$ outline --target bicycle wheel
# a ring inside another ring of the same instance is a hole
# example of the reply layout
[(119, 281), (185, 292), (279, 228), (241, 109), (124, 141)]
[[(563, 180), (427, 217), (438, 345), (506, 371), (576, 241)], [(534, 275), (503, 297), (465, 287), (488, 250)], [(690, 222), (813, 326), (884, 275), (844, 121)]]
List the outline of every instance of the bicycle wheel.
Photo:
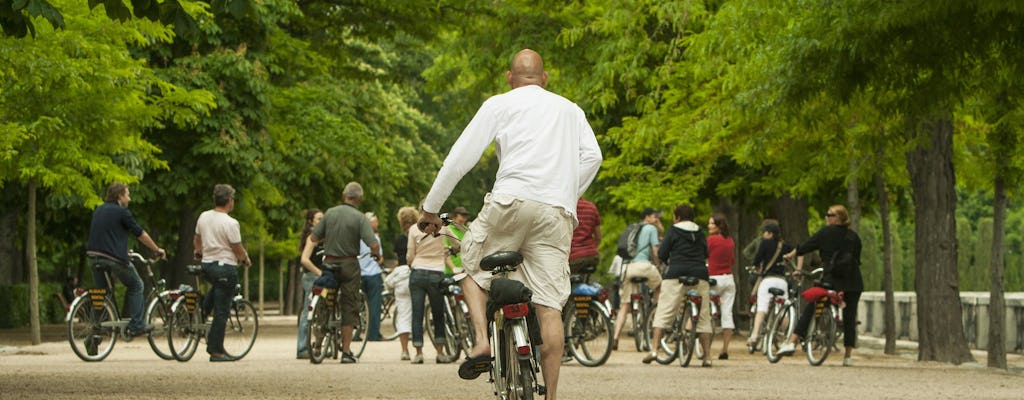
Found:
[(196, 351), (201, 336), (199, 327), (202, 323), (200, 320), (201, 307), (196, 307), (194, 312), (189, 312), (185, 303), (186, 296), (182, 296), (171, 306), (171, 313), (166, 325), (169, 349), (172, 356), (177, 360), (183, 362), (190, 360)]
[(252, 348), (257, 337), (259, 328), (258, 316), (254, 307), (248, 300), (242, 299), (235, 299), (232, 303), (225, 330), (224, 343), (225, 353), (237, 360), (245, 357)]
[(632, 313), (632, 324), (634, 340), (637, 351), (641, 352), (645, 351), (643, 342), (645, 321), (648, 315), (645, 311), (646, 306), (641, 300), (632, 300), (631, 310), (637, 310)]
[(570, 349), (575, 359), (582, 365), (589, 367), (594, 367), (602, 365), (608, 360), (612, 351), (612, 344), (613, 338), (611, 334), (614, 327), (607, 310), (598, 302), (592, 300), (589, 304), (589, 308), (587, 312), (587, 318), (579, 318), (575, 312), (569, 315), (569, 320), (567, 333)]
[(505, 330), (504, 339), (506, 343), (504, 346), (505, 353), (503, 359), (506, 364), (505, 374), (503, 378), (508, 392), (506, 397), (511, 400), (532, 400), (535, 388), (534, 377), (531, 362), (533, 356), (532, 352), (527, 356), (521, 356), (517, 353), (514, 341), (512, 331), (513, 324), (507, 324), (504, 329)]
[(70, 309), (66, 318), (68, 339), (72, 349), (77, 356), (84, 361), (90, 362), (103, 360), (111, 353), (118, 338), (118, 330), (111, 324), (119, 319), (116, 308), (108, 299), (104, 300), (103, 309), (95, 310), (88, 296), (81, 300)]
[(455, 315), (454, 304), (450, 303), (455, 300), (446, 299), (445, 310), (445, 328), (446, 340), (445, 349), (448, 357), (456, 358), (462, 351), (462, 342), (457, 321)]
[(765, 353), (769, 362), (776, 363), (784, 357), (778, 354), (778, 349), (785, 344), (792, 332), (791, 323), (793, 316), (791, 313), (791, 307), (783, 307), (778, 311), (773, 313), (772, 318), (769, 322), (765, 340)]
[[(678, 313), (671, 326), (662, 329), (662, 337), (657, 345), (657, 356), (655, 360), (660, 364), (665, 365), (671, 364), (679, 356), (678, 347), (679, 340), (678, 336), (682, 331), (682, 321), (681, 317)], [(649, 317), (650, 322), (647, 324), (653, 327), (653, 321), (654, 317), (652, 313)]]
[(696, 314), (696, 307), (693, 303), (687, 302), (684, 307), (681, 328), (681, 332), (677, 337), (678, 341), (677, 344), (679, 364), (683, 367), (687, 367), (691, 361), (694, 354), (698, 351), (697, 346), (697, 326), (698, 318), (691, 317)]
[(313, 316), (309, 319), (307, 347), (309, 350), (311, 364), (319, 364), (326, 358), (333, 357), (335, 345), (334, 347), (333, 337), (328, 326), (329, 318), (329, 311), (327, 305), (322, 301), (317, 301), (313, 306)]
[(808, 361), (813, 366), (819, 366), (825, 361), (832, 349), (832, 345), (835, 337), (835, 322), (831, 308), (826, 303), (818, 316), (817, 314), (811, 321), (808, 330), (808, 334), (804, 346)]
[(352, 349), (354, 357), (358, 359), (362, 356), (367, 344), (367, 330), (369, 326), (369, 308), (366, 296), (360, 292), (361, 300), (361, 306), (356, 325), (353, 331), (353, 338)]
[(174, 359), (167, 341), (167, 331), (166, 326), (168, 321), (169, 307), (169, 301), (159, 297), (154, 297), (150, 302), (145, 313), (145, 319), (147, 326), (152, 328), (147, 337), (149, 344), (151, 348), (157, 356), (164, 360), (170, 360)]
[(471, 323), (468, 314), (464, 313), (462, 306), (463, 301), (459, 300), (456, 304), (456, 308), (454, 313), (455, 319), (459, 332), (461, 346), (466, 357), (470, 357), (471, 350), (475, 343), (475, 338), (472, 324)]

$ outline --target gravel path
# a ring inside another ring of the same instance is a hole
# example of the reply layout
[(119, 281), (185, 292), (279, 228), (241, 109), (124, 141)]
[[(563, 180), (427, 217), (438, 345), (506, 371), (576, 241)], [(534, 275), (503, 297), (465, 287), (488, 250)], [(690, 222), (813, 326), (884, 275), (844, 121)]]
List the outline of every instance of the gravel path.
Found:
[[(359, 364), (349, 365), (328, 362), (317, 366), (295, 358), (294, 317), (265, 317), (254, 349), (246, 359), (232, 363), (209, 363), (201, 349), (190, 363), (158, 360), (144, 339), (118, 345), (104, 362), (88, 363), (78, 360), (62, 337), (62, 326), (45, 326), (44, 345), (26, 346), (24, 330), (0, 330), (0, 399), (186, 398), (193, 399), (256, 398), (395, 399), (488, 399), (491, 392), (485, 377), (471, 382), (457, 378), (455, 364), (441, 365), (433, 364), (434, 351), (425, 349), (427, 364), (413, 365), (399, 360), (400, 347), (397, 342), (371, 342)], [(562, 367), (561, 399), (739, 399), (756, 398), (779, 399), (805, 398), (824, 399), (1024, 399), (1024, 358), (1012, 354), (1010, 371), (995, 371), (983, 367), (984, 353), (975, 354), (981, 363), (959, 366), (915, 361), (916, 351), (903, 347), (899, 356), (882, 355), (877, 340), (866, 339), (855, 355), (853, 367), (841, 367), (841, 357), (832, 357), (821, 367), (810, 367), (801, 352), (772, 366), (762, 356), (746, 355), (741, 337), (733, 342), (729, 360), (714, 360), (714, 368), (644, 365), (640, 363), (641, 356), (626, 341), (603, 367), (587, 368), (572, 362)], [(721, 340), (715, 342), (716, 352)]]

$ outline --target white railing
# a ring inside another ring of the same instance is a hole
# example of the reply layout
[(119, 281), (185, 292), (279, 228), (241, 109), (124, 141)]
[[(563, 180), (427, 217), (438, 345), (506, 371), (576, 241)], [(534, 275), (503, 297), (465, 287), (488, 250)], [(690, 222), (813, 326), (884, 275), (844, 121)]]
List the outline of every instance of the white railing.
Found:
[[(989, 321), (988, 316), (989, 292), (961, 292), (962, 317), (965, 336), (971, 348), (984, 350), (988, 347)], [(1016, 292), (1005, 294), (1005, 347), (1007, 352), (1024, 353), (1024, 293)], [(884, 337), (884, 292), (864, 292), (861, 297), (858, 311), (860, 324), (858, 328), (860, 335)], [(894, 296), (896, 304), (895, 310), (896, 332), (898, 340), (918, 340), (916, 294), (912, 292), (895, 292)]]

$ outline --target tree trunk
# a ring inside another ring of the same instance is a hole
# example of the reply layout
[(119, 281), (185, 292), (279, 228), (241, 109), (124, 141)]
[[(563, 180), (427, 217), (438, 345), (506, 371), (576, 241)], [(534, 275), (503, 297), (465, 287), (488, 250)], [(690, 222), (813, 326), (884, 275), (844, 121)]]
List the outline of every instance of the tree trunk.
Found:
[(907, 168), (911, 180), (915, 219), (915, 283), (918, 311), (919, 361), (938, 361), (958, 364), (975, 360), (969, 351), (962, 324), (962, 308), (959, 296), (957, 266), (956, 222), (955, 218), (956, 202), (954, 169), (952, 163), (952, 146), (953, 126), (948, 114), (927, 119), (921, 128), (928, 140), (907, 154)]
[(784, 241), (794, 246), (806, 240), (809, 236), (807, 229), (809, 216), (807, 211), (808, 207), (806, 202), (802, 199), (795, 199), (788, 193), (776, 200), (773, 206), (773, 211), (774, 215), (779, 221)]
[(849, 170), (848, 171), (847, 188), (848, 210), (851, 223), (850, 227), (854, 232), (859, 231), (859, 224), (862, 212), (858, 187), (858, 176), (859, 162), (851, 157), (848, 163)]
[(265, 286), (265, 248), (263, 243), (261, 241), (259, 248), (258, 262), (259, 266), (258, 273), (259, 273), (258, 280), (258, 312), (260, 316), (265, 315), (265, 306), (264, 302)]
[(990, 266), (990, 295), (989, 308), (988, 367), (1006, 369), (1007, 363), (1004, 333), (1006, 321), (1004, 291), (1004, 261), (1003, 261), (1007, 204), (1006, 189), (1002, 173), (997, 172), (994, 183), (994, 203), (993, 230)]
[(20, 271), (24, 254), (18, 251), (18, 246), (20, 239), (17, 233), (18, 211), (21, 207), (13, 208), (0, 212), (0, 286), (9, 286), (18, 282), (15, 279), (15, 271)]
[(41, 336), (39, 314), (39, 281), (37, 260), (36, 253), (36, 185), (34, 180), (30, 180), (28, 184), (28, 209), (27, 214), (25, 255), (29, 270), (29, 311), (31, 335), (31, 344), (36, 345), (41, 344)]
[(184, 283), (193, 284), (186, 272), (185, 266), (199, 262), (193, 259), (193, 254), (194, 250), (193, 241), (196, 225), (196, 216), (193, 208), (183, 205), (179, 211), (178, 236), (173, 262), (164, 265), (169, 268), (162, 272), (162, 276), (166, 278), (169, 285), (168, 287), (174, 288), (179, 284)]
[(887, 191), (882, 173), (878, 171), (875, 175), (876, 190), (879, 201), (879, 208), (883, 238), (882, 242), (884, 275), (883, 280), (883, 287), (885, 299), (884, 306), (884, 330), (885, 340), (884, 353), (892, 355), (896, 354), (895, 304), (894, 293), (893, 248), (893, 241), (891, 229), (890, 210)]

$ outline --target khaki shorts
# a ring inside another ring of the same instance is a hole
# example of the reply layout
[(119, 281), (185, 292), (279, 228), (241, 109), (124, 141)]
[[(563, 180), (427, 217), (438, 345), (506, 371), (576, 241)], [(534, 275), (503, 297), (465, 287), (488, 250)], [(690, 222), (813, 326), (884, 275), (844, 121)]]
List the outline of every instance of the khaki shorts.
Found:
[(533, 292), (532, 303), (560, 310), (567, 300), (570, 292), (568, 257), (574, 225), (574, 218), (565, 209), (530, 200), (518, 199), (507, 195), (489, 194), (485, 196), (483, 207), (462, 240), (464, 268), (470, 277), (485, 290), (489, 290), (493, 274), (480, 270), (480, 260), (485, 256), (500, 251), (518, 251), (524, 258), (523, 265), (515, 272), (509, 274), (509, 278), (521, 281)]
[(696, 288), (702, 299), (700, 313), (697, 328), (697, 333), (712, 333), (712, 328), (710, 312), (709, 283), (705, 280), (700, 280), (696, 286), (684, 286), (677, 278), (663, 279), (659, 300), (655, 314), (653, 324), (654, 328), (667, 328), (671, 326), (675, 318), (684, 299), (685, 292), (692, 288)]
[(657, 267), (647, 261), (637, 261), (622, 265), (623, 270), (625, 274), (621, 283), (620, 292), (620, 299), (622, 299), (624, 306), (628, 304), (631, 296), (634, 292), (634, 289), (638, 289), (640, 285), (630, 282), (631, 277), (644, 277), (648, 278), (647, 285), (652, 294), (661, 283), (662, 279)]

